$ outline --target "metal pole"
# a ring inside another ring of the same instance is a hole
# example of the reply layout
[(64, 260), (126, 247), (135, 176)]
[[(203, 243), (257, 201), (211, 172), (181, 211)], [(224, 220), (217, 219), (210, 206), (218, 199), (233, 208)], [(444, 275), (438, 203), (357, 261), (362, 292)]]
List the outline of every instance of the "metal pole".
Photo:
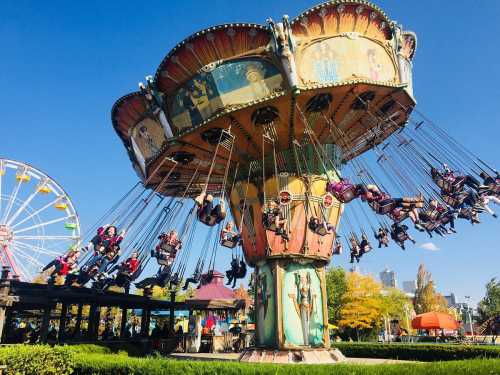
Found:
[(411, 336), (411, 329), (409, 321), (409, 307), (406, 303), (404, 306), (404, 308), (406, 321), (407, 325), (408, 333), (408, 342), (410, 342), (412, 341)]
[(60, 343), (64, 342), (67, 319), (68, 305), (65, 303), (63, 303), (61, 308), (61, 312), (59, 321), (58, 342)]
[(170, 331), (173, 335), (174, 333), (174, 321), (175, 309), (175, 305), (176, 291), (174, 290), (170, 292), (170, 320), (169, 325)]
[[(472, 340), (474, 343), (475, 339), (473, 328), (473, 325), (471, 313), (471, 308), (468, 301), (467, 306), (467, 310), (469, 318), (470, 328), (471, 330)], [(469, 302), (471, 298), (470, 296), (465, 296), (465, 297)]]

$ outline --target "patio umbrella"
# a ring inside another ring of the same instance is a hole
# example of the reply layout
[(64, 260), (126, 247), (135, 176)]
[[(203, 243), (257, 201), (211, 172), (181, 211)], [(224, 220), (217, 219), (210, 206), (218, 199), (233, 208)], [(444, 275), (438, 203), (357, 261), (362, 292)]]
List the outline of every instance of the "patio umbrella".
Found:
[(412, 320), (412, 328), (417, 329), (458, 329), (459, 323), (450, 315), (445, 313), (437, 312), (431, 312), (418, 315)]

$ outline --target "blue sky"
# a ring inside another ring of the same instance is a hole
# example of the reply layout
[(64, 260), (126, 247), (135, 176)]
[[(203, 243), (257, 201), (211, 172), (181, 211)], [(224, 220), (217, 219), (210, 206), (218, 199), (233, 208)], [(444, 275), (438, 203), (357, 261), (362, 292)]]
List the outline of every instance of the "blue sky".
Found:
[[(110, 110), (116, 98), (136, 89), (143, 76), (154, 73), (161, 60), (176, 43), (196, 31), (212, 25), (228, 22), (247, 22), (264, 23), (267, 17), (280, 18), (284, 13), (293, 16), (316, 4), (310, 0), (240, 1), (157, 1), (145, 2), (59, 1), (43, 2), (19, 1), (3, 1), (0, 17), (0, 39), (2, 47), (0, 62), (1, 156), (28, 162), (50, 174), (66, 188), (80, 213), (83, 227), (90, 225), (137, 180), (123, 146), (111, 127)], [(500, 92), (499, 52), (495, 37), (500, 34), (500, 1), (376, 1), (388, 16), (418, 34), (418, 47), (414, 64), (414, 88), (419, 108), (469, 148), (500, 169), (498, 135), (500, 123), (498, 100)], [(441, 250), (435, 251), (412, 248), (404, 252), (394, 246), (366, 255), (361, 264), (361, 270), (377, 274), (386, 266), (395, 269), (399, 282), (414, 278), (419, 263), (423, 262), (432, 273), (439, 290), (444, 293), (453, 292), (462, 300), (464, 295), (471, 295), (476, 301), (484, 294), (484, 286), (490, 278), (500, 276), (499, 220), (484, 216), (484, 223), (476, 227), (460, 221), (458, 235), (434, 242)], [(221, 255), (217, 262), (221, 271), (229, 264), (228, 258)], [(335, 260), (334, 264), (348, 267), (346, 256)], [(428, 242), (424, 236), (418, 236), (420, 242)]]

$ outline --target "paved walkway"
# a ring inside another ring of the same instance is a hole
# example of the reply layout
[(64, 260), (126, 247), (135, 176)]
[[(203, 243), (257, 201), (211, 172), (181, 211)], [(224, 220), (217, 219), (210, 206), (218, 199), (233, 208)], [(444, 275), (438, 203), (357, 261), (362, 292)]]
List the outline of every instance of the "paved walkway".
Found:
[[(216, 361), (237, 361), (239, 357), (239, 353), (173, 353), (167, 356), (174, 359), (183, 360)], [(347, 363), (353, 364), (372, 365), (384, 364), (407, 363), (417, 363), (414, 361), (408, 361), (388, 359), (366, 358), (347, 358)]]

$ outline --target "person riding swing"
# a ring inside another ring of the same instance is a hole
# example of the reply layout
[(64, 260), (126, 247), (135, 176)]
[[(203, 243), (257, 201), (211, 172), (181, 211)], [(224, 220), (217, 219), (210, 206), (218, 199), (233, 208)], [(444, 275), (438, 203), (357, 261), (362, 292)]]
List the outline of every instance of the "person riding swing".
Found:
[(408, 228), (406, 225), (402, 224), (396, 222), (391, 225), (391, 237), (404, 251), (405, 249), (405, 241), (409, 240), (414, 244), (417, 242), (410, 236), (408, 232), (407, 233)]
[(358, 264), (362, 255), (360, 246), (358, 241), (355, 235), (353, 234), (352, 234), (349, 240), (350, 244), (350, 263), (354, 263), (354, 259)]
[(359, 245), (360, 247), (360, 251), (362, 255), (372, 250), (372, 247), (370, 243), (366, 234), (364, 232), (361, 237), (361, 241)]
[(126, 231), (124, 230), (119, 234), (116, 226), (112, 225), (105, 225), (97, 229), (97, 234), (93, 237), (89, 243), (84, 249), (85, 252), (90, 250), (94, 252), (94, 253), (99, 252), (103, 253), (106, 248), (110, 248), (114, 245), (119, 245), (123, 239), (125, 235)]
[(315, 217), (311, 217), (308, 224), (309, 229), (313, 231), (315, 233), (321, 236), (323, 236), (335, 233), (335, 227), (329, 223), (325, 220), (320, 220), (319, 218)]
[(454, 194), (463, 191), (465, 185), (476, 191), (479, 191), (480, 185), (479, 181), (470, 175), (456, 175), (455, 172), (450, 169), (447, 164), (443, 164), (443, 170), (441, 171), (431, 166), (431, 177), (434, 182), (441, 190), (442, 194)]
[(151, 251), (151, 256), (157, 258), (158, 264), (163, 265), (169, 265), (173, 263), (178, 252), (182, 247), (182, 243), (177, 234), (176, 230), (172, 230), (167, 233), (162, 233), (158, 238), (160, 242), (155, 249)]
[(219, 204), (215, 205), (215, 208), (213, 202), (214, 198), (211, 194), (201, 193), (195, 200), (198, 206), (198, 217), (200, 221), (209, 226), (213, 226), (219, 223), (225, 219), (226, 215), (224, 200), (220, 200)]
[(232, 281), (233, 284), (231, 288), (235, 288), (237, 279), (241, 279), (245, 277), (246, 275), (247, 269), (246, 264), (242, 258), (239, 262), (237, 257), (234, 257), (231, 262), (231, 266), (230, 264), (231, 269), (226, 271), (226, 276), (228, 279), (226, 285), (230, 285)]
[(228, 221), (223, 229), (221, 230), (220, 235), (220, 244), (225, 247), (230, 248), (234, 248), (239, 244), (241, 240), (241, 236), (234, 230), (234, 226), (233, 222), (229, 221)]
[(53, 284), (57, 276), (63, 276), (65, 277), (76, 268), (78, 259), (80, 255), (80, 251), (76, 250), (70, 250), (66, 256), (58, 257), (43, 268), (42, 272), (54, 267), (50, 275), (48, 280), (48, 284)]
[(381, 246), (388, 247), (389, 243), (389, 239), (387, 229), (383, 227), (380, 227), (375, 235), (375, 237), (378, 241), (378, 248), (379, 248), (383, 247)]
[(423, 197), (420, 195), (416, 197), (393, 198), (388, 194), (379, 190), (377, 186), (373, 185), (367, 185), (365, 192), (361, 197), (362, 200), (367, 202), (369, 205), (377, 214), (393, 216), (393, 219), (397, 221), (403, 221), (406, 214), (412, 221), (416, 229), (420, 231), (424, 231), (419, 219), (418, 209), (423, 207), (424, 201)]
[(326, 191), (330, 193), (342, 203), (348, 203), (353, 200), (359, 197), (363, 192), (363, 186), (358, 184), (359, 185), (354, 185), (347, 179), (341, 177), (338, 182), (327, 182)]
[(186, 290), (189, 288), (189, 284), (192, 283), (198, 283), (201, 281), (202, 275), (202, 268), (197, 266), (194, 271), (193, 275), (189, 278), (187, 278), (184, 285), (182, 289), (185, 290)]
[(288, 225), (288, 221), (284, 216), (282, 208), (277, 200), (270, 200), (264, 208), (263, 217), (263, 223), (266, 229), (266, 230), (275, 231), (277, 235), (281, 235), (281, 236), (285, 241), (289, 241), (288, 232), (289, 234)]
[(489, 195), (495, 196), (500, 199), (500, 175), (497, 171), (495, 176), (496, 177), (494, 177), (483, 171), (479, 175), (483, 180), (482, 185), (480, 188), (480, 193), (481, 191), (485, 192)]
[(103, 273), (109, 264), (117, 261), (120, 251), (120, 244), (124, 238), (126, 232), (124, 229), (119, 235), (117, 228), (112, 225), (108, 225), (101, 227), (97, 230), (97, 234), (90, 242), (86, 249), (86, 250), (93, 249), (94, 253), (93, 257), (89, 261), (89, 265), (87, 268), (87, 273)]
[(335, 255), (341, 255), (343, 251), (343, 246), (341, 241), (337, 238), (336, 238), (333, 246), (333, 250), (332, 254)]
[(139, 270), (140, 264), (138, 257), (138, 251), (134, 250), (129, 257), (114, 268), (111, 272), (117, 269), (118, 271), (114, 278), (108, 279), (105, 283), (103, 289), (105, 290), (112, 285), (116, 285), (124, 288), (127, 294), (130, 288), (130, 284), (134, 277), (135, 273)]

